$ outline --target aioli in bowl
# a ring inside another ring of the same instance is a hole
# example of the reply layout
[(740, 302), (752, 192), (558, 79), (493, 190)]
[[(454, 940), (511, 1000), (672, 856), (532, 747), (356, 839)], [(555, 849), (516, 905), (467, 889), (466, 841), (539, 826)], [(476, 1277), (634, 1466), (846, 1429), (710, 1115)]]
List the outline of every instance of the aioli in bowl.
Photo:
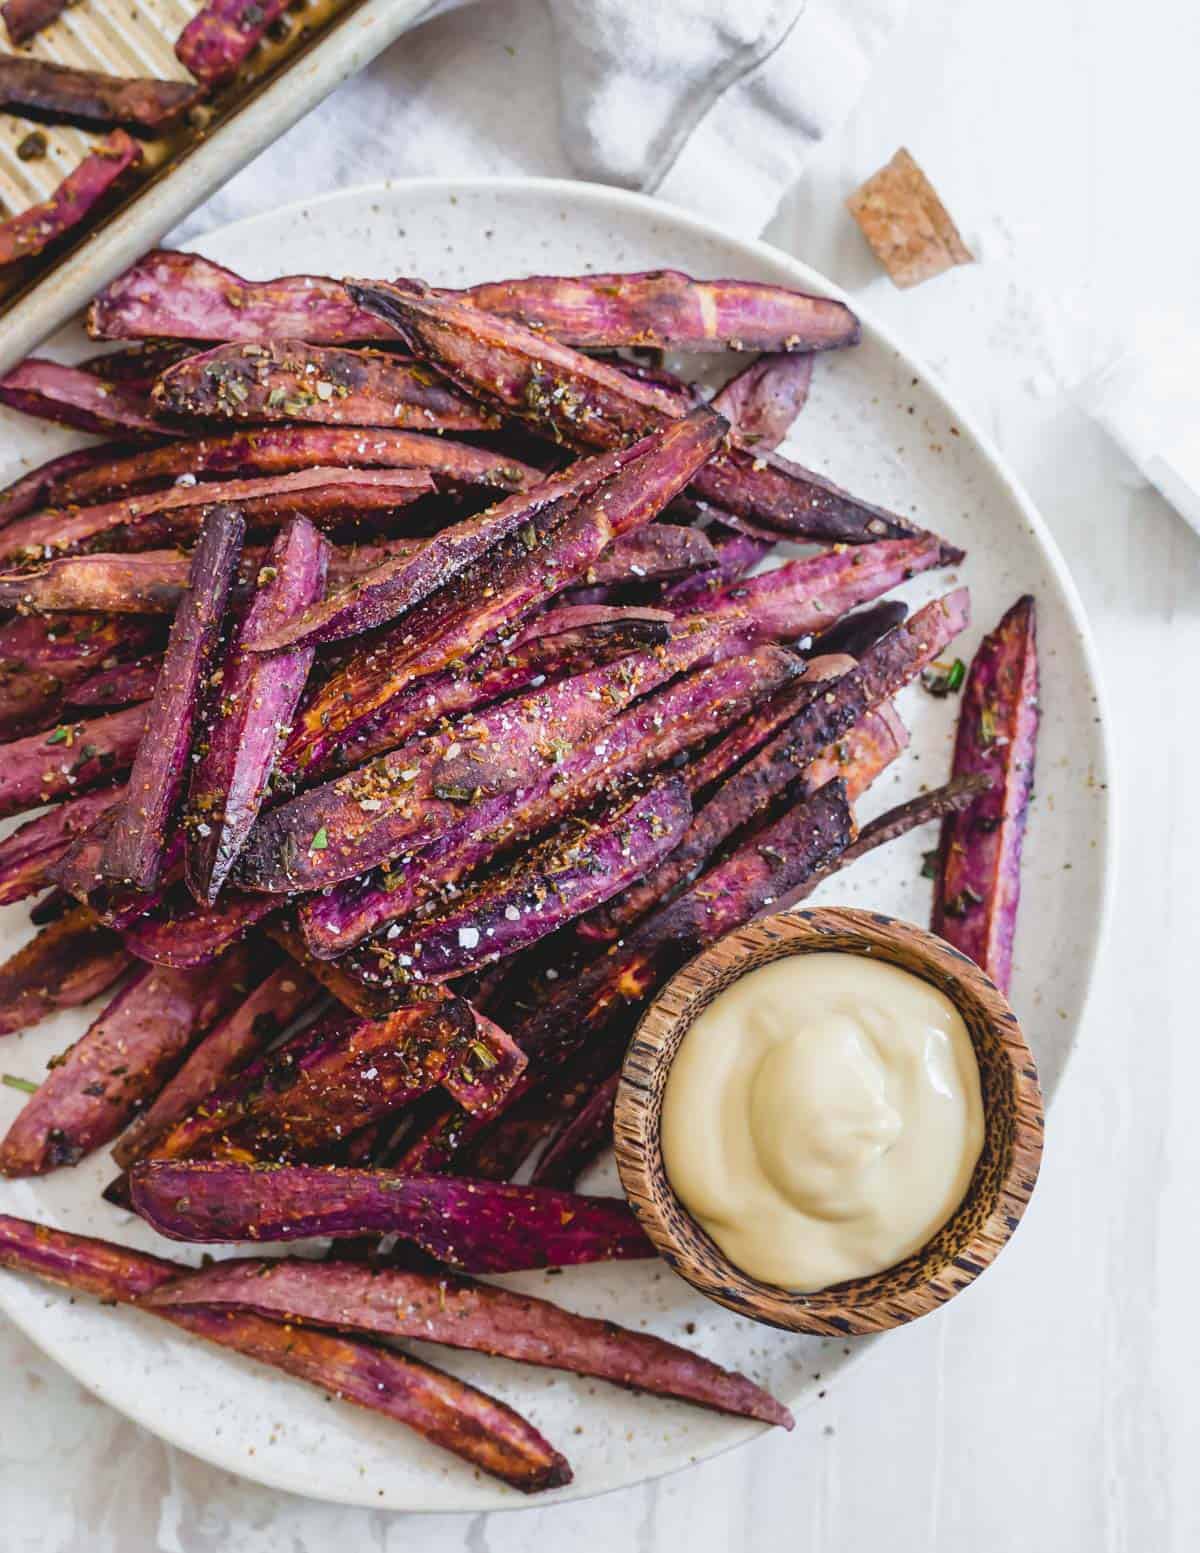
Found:
[(688, 1028), (671, 1065), (662, 1106), (662, 1156), (668, 1180), (677, 1197), (732, 1263), (750, 1276), (782, 1288), (805, 1293), (881, 1272), (917, 1250), (953, 1215), (965, 1196), (983, 1145), (985, 1123), (978, 1065), (964, 1019), (944, 992), (898, 966), (860, 955), (820, 952), (782, 958), (743, 975), (714, 999)]

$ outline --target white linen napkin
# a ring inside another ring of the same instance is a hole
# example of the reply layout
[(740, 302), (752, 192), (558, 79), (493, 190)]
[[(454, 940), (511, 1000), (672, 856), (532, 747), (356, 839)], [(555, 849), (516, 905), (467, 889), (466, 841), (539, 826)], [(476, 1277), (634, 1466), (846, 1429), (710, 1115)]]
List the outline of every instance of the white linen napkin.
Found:
[(383, 178), (422, 175), (544, 174), (589, 179), (654, 193), (751, 236), (763, 229), (812, 148), (847, 116), (904, 6), (904, 0), (477, 0), (440, 0), (420, 23), (254, 161), (171, 235), (176, 241), (285, 201)]

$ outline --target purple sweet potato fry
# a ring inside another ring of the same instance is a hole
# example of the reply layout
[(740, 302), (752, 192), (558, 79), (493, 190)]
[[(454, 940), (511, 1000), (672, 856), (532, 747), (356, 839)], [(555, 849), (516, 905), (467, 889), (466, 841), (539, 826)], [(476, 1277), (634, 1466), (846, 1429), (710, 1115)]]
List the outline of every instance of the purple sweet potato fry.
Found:
[(53, 242), (70, 234), (110, 192), (122, 175), (142, 160), (142, 148), (124, 130), (116, 129), (103, 140), (92, 145), (87, 155), (63, 180), (47, 199), (0, 223), (0, 265), (10, 264), (39, 254)]
[(329, 547), (309, 522), (300, 517), (279, 535), (260, 574), (258, 591), (236, 631), (223, 660), (218, 698), (210, 711), (203, 746), (191, 771), (185, 818), (187, 837), (185, 876), (191, 892), (202, 905), (214, 904), (256, 819), (265, 794), (284, 730), (290, 723), (312, 664), (315, 649), (300, 647), (266, 656), (255, 649), (257, 643), (296, 617), (324, 593)]
[[(726, 343), (749, 350), (812, 350), (855, 343), (858, 323), (842, 304), (781, 288), (737, 281), (695, 281), (674, 271), (606, 277), (540, 277), (440, 293), (448, 301), (476, 306), (584, 349), (610, 349), (647, 343), (647, 331), (666, 331), (690, 348), (723, 348)], [(249, 281), (199, 255), (155, 250), (106, 287), (91, 306), (88, 329), (95, 338), (181, 338), (208, 341), (254, 341), (294, 338), (330, 344), (392, 340), (395, 333), (376, 315), (355, 305), (343, 283), (320, 275), (294, 275), (267, 281)], [(745, 326), (745, 337), (731, 332)]]
[(54, 22), (71, 0), (7, 0), (1, 9), (11, 41), (15, 45), (21, 45)]
[(161, 655), (154, 655), (115, 665), (108, 669), (102, 669), (76, 684), (66, 695), (65, 704), (72, 709), (113, 708), (131, 705), (148, 699), (152, 696), (162, 665)]
[(753, 1382), (661, 1338), (568, 1311), (548, 1301), (456, 1277), (328, 1261), (320, 1263), (284, 1258), (267, 1262), (248, 1260), (226, 1261), (191, 1274), (148, 1297), (154, 1307), (175, 1309), (199, 1306), (257, 1311), (260, 1315), (391, 1338), (412, 1338), (596, 1377), (655, 1395), (672, 1397), (724, 1412), (791, 1427), (791, 1414)]
[(612, 1143), (615, 1104), (620, 1075), (619, 1069), (603, 1081), (555, 1134), (541, 1155), (531, 1178), (531, 1184), (572, 1191), (579, 1176), (598, 1154)]
[(853, 345), (859, 340), (859, 322), (843, 303), (774, 285), (729, 279), (697, 280), (677, 270), (568, 276), (539, 276), (481, 284), (452, 295), (477, 307), (547, 333), (584, 351), (631, 347), (808, 352)]
[(230, 586), (236, 569), (244, 532), (244, 522), (236, 507), (216, 506), (207, 510), (189, 574), (189, 589), (175, 616), (161, 674), (147, 712), (147, 734), (138, 749), (119, 816), (107, 839), (100, 866), (105, 878), (146, 891), (153, 889), (161, 873), (165, 841), (188, 774), (188, 759), (203, 710), (202, 703), (220, 635)]
[(54, 613), (82, 610), (112, 613), (172, 614), (186, 588), (189, 560), (178, 551), (148, 551), (135, 554), (102, 554), (63, 557), (31, 570), (0, 575), (0, 606)]
[[(578, 922), (576, 931), (583, 940), (610, 942), (705, 865), (731, 832), (717, 815), (707, 822), (699, 815), (680, 845), (603, 909)], [(797, 794), (814, 792), (839, 775), (846, 784), (847, 800), (852, 804), (908, 743), (907, 731), (890, 706), (868, 713), (843, 736), (816, 756), (806, 768)], [(809, 684), (804, 680), (778, 695), (763, 713), (744, 720), (698, 761), (690, 784), (697, 793), (728, 777), (781, 727), (790, 722), (820, 691), (820, 682)], [(831, 658), (812, 663), (834, 664), (848, 661)]]
[(274, 21), (286, 10), (288, 0), (207, 0), (183, 30), (176, 43), (175, 52), (181, 63), (205, 86), (216, 85), (236, 74)]
[(76, 449), (48, 461), (15, 480), (0, 492), (0, 528), (48, 504), (73, 480), (98, 469), (102, 471), (128, 451), (126, 445), (114, 443)]
[(589, 567), (581, 580), (584, 586), (607, 588), (656, 582), (666, 582), (713, 570), (719, 558), (704, 532), (697, 528), (666, 523), (652, 523), (616, 538)]
[(757, 915), (847, 847), (855, 834), (843, 784), (836, 780), (798, 802), (705, 873), (674, 900), (658, 908), (611, 948), (539, 1005), (514, 1033), (533, 1062), (543, 1068), (571, 1053), (599, 1034), (622, 1009), (642, 1001), (697, 951)]
[(174, 434), (157, 419), (152, 402), (140, 388), (120, 383), (111, 383), (80, 369), (37, 357), (29, 357), (0, 379), (0, 403), (26, 414), (96, 434), (138, 438), (163, 438)]
[(154, 134), (173, 128), (201, 95), (192, 83), (151, 78), (127, 78), (58, 64), (26, 55), (7, 55), (0, 59), (0, 107), (25, 117), (92, 128), (122, 127)]
[[(340, 594), (307, 612), (293, 626), (264, 641), (259, 650), (272, 651), (304, 642), (310, 645), (341, 639), (380, 626), (452, 584), (474, 563), (485, 564), (496, 547), (529, 529), (536, 520), (557, 513), (603, 485), (641, 451), (637, 448), (578, 461), (563, 471), (473, 517), (441, 530), (416, 554), (382, 566)], [(361, 706), (365, 687), (360, 678), (354, 688), (353, 701), (363, 715), (372, 708)], [(343, 685), (335, 678), (324, 699), (333, 702), (341, 698)], [(387, 642), (376, 645), (374, 651), (390, 665)], [(393, 694), (395, 688), (385, 677), (386, 695)]]
[(352, 299), (394, 329), (419, 359), (426, 360), (469, 393), (519, 417), (572, 447), (613, 448), (650, 433), (681, 414), (677, 396), (653, 383), (636, 380), (609, 363), (586, 357), (548, 336), (425, 289), (371, 281), (350, 281), (346, 285)]
[(628, 887), (661, 860), (682, 836), (692, 812), (685, 784), (678, 777), (669, 777), (631, 799), (613, 801), (588, 818), (570, 822), (500, 872), (490, 874), (442, 906), (421, 914), (397, 935), (372, 941), (353, 955), (354, 969), (365, 978), (402, 986), (407, 981), (440, 982), (472, 971), (517, 952)]
[[(443, 718), (480, 710), (501, 697), (599, 667), (650, 647), (665, 645), (671, 634), (671, 615), (659, 610), (565, 605), (542, 614), (510, 645), (503, 639), (481, 645), (462, 664), (408, 685), (383, 702), (376, 711), (340, 726), (337, 717), (323, 715), (330, 705), (319, 690), (297, 715), (278, 761), (278, 775), (287, 778), (303, 775), (306, 780), (359, 765), (398, 746)], [(347, 675), (342, 684), (350, 691), (353, 679)]]
[(994, 785), (966, 809), (945, 819), (932, 923), (934, 930), (979, 964), (1004, 993), (1011, 983), (1013, 942), (1020, 894), (1020, 862), (1033, 779), (1040, 710), (1035, 601), (1027, 594), (1016, 601), (977, 651), (964, 685), (952, 772), (955, 778), (981, 774), (991, 777)]
[(103, 813), (120, 800), (120, 789), (111, 789), (71, 799), (26, 822), (0, 840), (0, 905), (9, 905), (43, 889), (49, 882), (46, 870), (63, 857), (74, 841)]
[(0, 1145), (0, 1174), (26, 1177), (77, 1163), (82, 1157), (111, 1140), (140, 1109), (148, 1104), (177, 1067), (192, 1041), (244, 995), (248, 961), (236, 950), (219, 975), (148, 967), (133, 976), (81, 1037), (53, 1067), (14, 1121)]
[(721, 634), (705, 629), (675, 638), (661, 650), (620, 659), (616, 663), (532, 690), (393, 751), (365, 767), (304, 793), (260, 818), (237, 869), (240, 879), (252, 889), (287, 893), (318, 888), (355, 875), (400, 853), (429, 843), (460, 826), (476, 794), (506, 794), (561, 767), (567, 751), (587, 746), (637, 697), (711, 654)]
[(0, 818), (89, 791), (113, 780), (131, 767), (146, 723), (147, 704), (140, 704), (82, 722), (61, 723), (48, 733), (41, 732), (3, 746), (4, 755), (0, 765)]
[(521, 1077), (527, 1065), (525, 1055), (507, 1032), (472, 1005), (468, 1005), (475, 1022), (475, 1038), (469, 1045), (464, 1059), (454, 1064), (441, 1080), (441, 1086), (469, 1113), (486, 1116), (503, 1106), (512, 1087)]
[[(190, 559), (177, 550), (150, 550), (133, 553), (103, 553), (61, 557), (29, 570), (0, 575), (0, 607), (43, 613), (86, 612), (146, 615), (173, 614), (187, 587)], [(330, 555), (329, 578), (332, 586), (354, 582), (363, 573), (420, 548), (420, 540), (392, 540), (385, 543), (334, 547)], [(266, 563), (267, 547), (255, 545), (243, 548), (236, 586), (240, 593), (256, 585), (260, 568)]]
[(394, 1172), (297, 1166), (261, 1168), (236, 1164), (147, 1160), (134, 1167), (131, 1180), (135, 1210), (167, 1237), (198, 1242), (250, 1240), (265, 1242), (319, 1235), (339, 1238), (366, 1233), (393, 1234), (412, 1241), (439, 1260), (471, 1273), (497, 1273), (616, 1259), (645, 1259), (656, 1255), (625, 1201), (451, 1177), (405, 1177)]
[(770, 554), (774, 547), (773, 541), (759, 538), (714, 524), (707, 535), (714, 552), (714, 564), (709, 570), (673, 583), (664, 590), (661, 601), (665, 607), (681, 610), (703, 608), (704, 600), (734, 583)]
[(814, 638), (811, 650), (814, 654), (846, 653), (855, 658), (859, 657), (891, 630), (907, 619), (908, 607), (902, 600), (885, 600), (866, 608), (846, 615)]
[(170, 484), (184, 474), (202, 478), (253, 478), (284, 474), (314, 467), (394, 468), (426, 471), (440, 487), (481, 486), (506, 491), (526, 490), (543, 479), (541, 472), (513, 457), (445, 438), (405, 430), (318, 425), (287, 425), (256, 427), (152, 447), (52, 477), (43, 487), (42, 503), (87, 504)]
[(118, 936), (100, 924), (89, 908), (79, 907), (46, 927), (0, 966), (0, 1036), (30, 1027), (57, 1010), (81, 1006), (109, 988), (131, 961)]
[(727, 778), (816, 696), (825, 682), (837, 679), (854, 668), (856, 662), (845, 654), (805, 658), (801, 676), (754, 709), (748, 716), (733, 726), (723, 738), (696, 755), (681, 773), (694, 797), (707, 796), (707, 790)]
[(0, 559), (19, 565), (110, 543), (125, 549), (145, 550), (198, 534), (206, 508), (215, 504), (236, 505), (250, 529), (277, 529), (294, 516), (305, 516), (322, 528), (356, 520), (367, 513), (387, 513), (405, 506), (433, 489), (429, 476), (422, 471), (311, 468), (280, 476), (179, 486), (69, 511), (49, 509), (18, 520), (0, 533)]
[(696, 606), (708, 617), (726, 611), (749, 613), (760, 625), (764, 639), (788, 640), (815, 633), (860, 603), (867, 602), (913, 576), (944, 564), (940, 542), (931, 535), (912, 539), (884, 541), (868, 546), (838, 548), (793, 560), (707, 597)]
[[(140, 1111), (113, 1148), (113, 1158), (125, 1170), (146, 1153), (172, 1129), (269, 1046), (289, 1025), (322, 997), (318, 984), (291, 963), (272, 971), (250, 995), (207, 1033), (145, 1111)], [(262, 964), (256, 951), (256, 966)]]
[(728, 380), (711, 400), (713, 407), (729, 421), (733, 436), (747, 448), (773, 451), (785, 439), (807, 400), (815, 357), (811, 354), (775, 353), (762, 355)]
[(798, 671), (794, 657), (777, 648), (767, 648), (687, 674), (658, 694), (649, 695), (609, 722), (601, 739), (589, 739), (533, 784), (471, 804), (457, 823), (411, 857), (393, 861), (389, 871), (337, 886), (333, 891), (305, 899), (298, 913), (306, 940), (316, 953), (333, 957), (392, 922), (403, 919), (438, 892), (454, 884), (504, 850), (590, 804), (620, 782), (668, 765), (675, 755), (724, 731), (760, 699), (771, 695)]
[[(418, 1360), (383, 1346), (295, 1328), (254, 1314), (196, 1308), (150, 1311), (178, 1328), (315, 1385), (324, 1392), (406, 1424), (427, 1439), (526, 1493), (570, 1482), (570, 1466), (533, 1427), (506, 1405)], [(176, 1280), (188, 1270), (180, 1264), (6, 1215), (0, 1217), (0, 1265), (112, 1302), (138, 1304), (153, 1290)]]
[(138, 651), (153, 639), (148, 622), (89, 614), (71, 614), (51, 617), (17, 616), (0, 627), (0, 738), (13, 739), (53, 727), (64, 705), (70, 704), (70, 691), (103, 665), (115, 666), (119, 660)]
[(965, 589), (930, 604), (866, 653), (855, 668), (816, 689), (763, 747), (723, 782), (711, 798), (699, 809), (686, 836), (639, 893), (659, 898), (711, 859), (719, 847), (768, 807), (823, 751), (847, 734), (868, 712), (887, 701), (918, 674), (967, 623), (967, 603)]
[(503, 1078), (485, 1097), (493, 1109), (525, 1070), (524, 1056), (497, 1026), (481, 1028), (468, 1004), (446, 993), (433, 1001), (411, 1002), (379, 1019), (338, 1011), (248, 1066), (233, 1081), (209, 1095), (156, 1144), (151, 1153), (157, 1158), (269, 1159), (273, 1161), (327, 1161), (344, 1140), (441, 1084), (461, 1103), (477, 1099), (473, 1081), (479, 1068), (504, 1068)]
[(196, 351), (196, 346), (188, 341), (152, 340), (134, 342), (119, 346), (111, 351), (100, 352), (77, 363), (79, 369), (107, 381), (134, 385), (147, 392), (163, 370)]
[[(923, 793), (886, 811), (863, 827), (855, 841), (816, 874), (780, 900), (777, 909), (788, 909), (809, 896), (829, 873), (838, 872), (860, 857), (908, 833), (917, 827), (961, 813), (992, 787), (992, 778), (985, 773), (954, 778), (943, 786)], [(868, 725), (869, 717), (847, 737), (852, 739)]]
[(416, 680), (454, 665), (492, 634), (509, 630), (586, 572), (614, 540), (635, 531), (656, 515), (719, 444), (724, 422), (701, 407), (636, 445), (639, 454), (596, 490), (583, 496), (573, 510), (548, 509), (536, 515), (526, 527), (497, 545), (458, 577), (452, 587), (423, 601), (399, 626), (404, 639), (412, 643), (408, 655), (393, 665), (393, 675)]
[[(309, 973), (343, 1008), (369, 1019), (384, 1019), (408, 999), (381, 994), (350, 974), (339, 962), (319, 958), (312, 954), (292, 918), (278, 912), (264, 923), (265, 934), (280, 946), (294, 963)], [(261, 896), (250, 899), (262, 900)]]
[[(637, 382), (613, 367), (512, 322), (413, 287), (349, 281), (351, 299), (378, 314), (399, 333), (411, 350), (468, 392), (573, 447), (615, 447), (658, 428), (684, 414), (677, 397), (654, 385)], [(852, 543), (907, 537), (922, 532), (909, 522), (850, 495), (827, 480), (769, 453), (759, 454), (731, 442), (698, 472), (690, 488), (696, 497), (790, 537)]]
[(306, 422), (345, 427), (395, 427), (426, 431), (476, 432), (497, 426), (497, 418), (462, 396), (420, 364), (386, 352), (311, 345), (301, 340), (276, 339), (259, 344), (225, 344), (189, 357), (167, 369), (156, 382), (151, 397), (160, 414), (211, 421)]
[(170, 892), (161, 908), (141, 916), (125, 928), (125, 942), (131, 953), (140, 959), (156, 964), (187, 968), (209, 964), (229, 946), (241, 940), (255, 926), (279, 908), (279, 900), (270, 896), (237, 894), (228, 891), (218, 905), (211, 907), (200, 906), (181, 884), (178, 889)]
[[(535, 1066), (523, 1095), (492, 1118), (469, 1118), (471, 1136), (464, 1139), (453, 1159), (455, 1173), (493, 1180), (511, 1180), (538, 1145), (571, 1120), (609, 1076), (620, 1071), (628, 1041), (629, 1030), (618, 1022), (616, 1026), (540, 1077)], [(422, 1139), (415, 1133), (403, 1157), (404, 1166), (418, 1173), (427, 1173), (420, 1163), (409, 1165), (409, 1158), (423, 1151)], [(552, 1185), (565, 1190), (574, 1189), (573, 1184), (543, 1181), (531, 1184)], [(432, 1173), (440, 1173), (451, 1158), (433, 1162)], [(437, 1120), (430, 1131), (436, 1139)], [(397, 1167), (399, 1159), (387, 1163)]]
[(171, 337), (205, 342), (295, 339), (334, 344), (392, 339), (394, 334), (376, 317), (355, 306), (341, 282), (320, 276), (300, 275), (259, 282), (248, 281), (201, 255), (154, 249), (102, 289), (88, 309), (87, 326), (90, 336), (101, 339), (135, 339)]
[(157, 908), (166, 891), (182, 872), (183, 840), (181, 832), (173, 831), (167, 841), (164, 853), (162, 876), (158, 885), (148, 892), (122, 885), (114, 886), (105, 879), (100, 870), (104, 847), (120, 812), (118, 803), (114, 803), (74, 840), (63, 857), (48, 870), (48, 877), (74, 899), (91, 906), (101, 921), (114, 930), (124, 932), (137, 924), (142, 917)]

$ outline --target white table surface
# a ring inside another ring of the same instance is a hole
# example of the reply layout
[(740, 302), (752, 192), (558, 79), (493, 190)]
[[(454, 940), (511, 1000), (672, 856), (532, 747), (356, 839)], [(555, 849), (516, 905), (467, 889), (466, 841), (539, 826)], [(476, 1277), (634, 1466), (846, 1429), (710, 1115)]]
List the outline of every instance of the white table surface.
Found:
[[(1200, 1546), (1200, 1341), (1195, 1302), (1200, 1060), (1194, 993), (1200, 912), (1200, 837), (1195, 795), (1200, 752), (1194, 685), (1181, 676), (1200, 661), (1200, 543), (1150, 490), (1132, 485), (1120, 457), (1073, 407), (1061, 383), (1065, 362), (1085, 356), (1132, 297), (1199, 300), (1200, 206), (1195, 191), (1200, 21), (1185, 0), (1009, 0), (917, 0), (846, 132), (820, 153), (769, 235), (871, 302), (982, 416), (1047, 517), (1069, 559), (1099, 640), (1118, 758), (1121, 859), (1115, 915), (1079, 1048), (1051, 1117), (1043, 1179), (1021, 1232), (994, 1270), (945, 1311), (893, 1336), (784, 1434), (656, 1484), (561, 1508), (496, 1516), (428, 1518), (344, 1510), (275, 1495), (181, 1456), (91, 1398), (12, 1330), (0, 1331), (0, 1550), (4, 1553), (307, 1553), (419, 1547), (423, 1553), (500, 1553), (552, 1543), (556, 1551), (760, 1549), (973, 1553), (1174, 1553)], [(983, 261), (905, 295), (880, 278), (840, 208), (845, 193), (903, 143), (925, 164)]]

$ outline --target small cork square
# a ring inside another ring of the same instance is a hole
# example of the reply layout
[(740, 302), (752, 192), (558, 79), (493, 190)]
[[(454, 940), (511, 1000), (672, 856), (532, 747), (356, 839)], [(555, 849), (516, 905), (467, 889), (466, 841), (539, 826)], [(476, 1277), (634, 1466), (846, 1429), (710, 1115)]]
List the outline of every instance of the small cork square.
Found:
[(901, 147), (892, 159), (847, 199), (847, 206), (882, 265), (898, 288), (918, 285), (957, 265), (975, 262), (950, 216), (926, 176), (907, 150)]

